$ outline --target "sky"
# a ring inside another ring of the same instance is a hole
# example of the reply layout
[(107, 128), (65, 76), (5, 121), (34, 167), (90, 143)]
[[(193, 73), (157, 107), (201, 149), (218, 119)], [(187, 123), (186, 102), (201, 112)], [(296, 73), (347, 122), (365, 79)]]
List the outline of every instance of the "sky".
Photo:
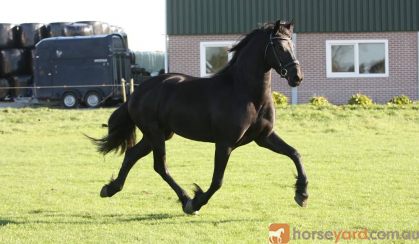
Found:
[(136, 0), (132, 1), (124, 0), (111, 1), (107, 0), (73, 0), (69, 1), (51, 0), (1, 0), (1, 8), (0, 23), (11, 23), (15, 24), (26, 23), (70, 22), (95, 20), (106, 22), (110, 24), (122, 27), (128, 35), (128, 41), (130, 49), (134, 51), (165, 51), (165, 0)]

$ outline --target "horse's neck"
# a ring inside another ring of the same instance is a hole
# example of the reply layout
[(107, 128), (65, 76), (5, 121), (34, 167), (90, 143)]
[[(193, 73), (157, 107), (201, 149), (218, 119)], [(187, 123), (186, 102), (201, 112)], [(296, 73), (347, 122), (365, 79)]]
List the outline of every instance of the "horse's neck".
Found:
[(247, 59), (243, 61), (237, 62), (236, 66), (234, 70), (235, 89), (238, 93), (247, 95), (251, 99), (255, 102), (261, 104), (265, 102), (271, 98), (271, 70), (266, 71), (266, 69), (263, 65), (263, 60), (255, 60)]

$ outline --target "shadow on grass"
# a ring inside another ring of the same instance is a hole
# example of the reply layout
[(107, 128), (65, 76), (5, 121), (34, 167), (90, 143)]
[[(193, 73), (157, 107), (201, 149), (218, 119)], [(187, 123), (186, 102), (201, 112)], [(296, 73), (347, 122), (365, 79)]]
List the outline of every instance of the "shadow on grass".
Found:
[(0, 228), (8, 225), (9, 224), (16, 224), (19, 222), (12, 221), (10, 220), (0, 219)]
[(217, 226), (221, 224), (239, 223), (242, 222), (251, 222), (264, 221), (261, 219), (225, 219), (223, 220), (216, 220), (218, 221), (210, 220), (194, 220), (188, 221), (185, 223), (196, 224), (211, 224), (215, 226)]
[(127, 216), (120, 216), (119, 221), (124, 222), (133, 222), (152, 221), (156, 221), (160, 220), (176, 218), (184, 215), (178, 214), (179, 215), (161, 214), (146, 214), (148, 215), (140, 216), (132, 216), (127, 218)]
[[(164, 213), (140, 215), (124, 214), (99, 214), (101, 215), (77, 213), (79, 214), (69, 214), (50, 211), (34, 210), (34, 211), (27, 212), (34, 217), (28, 219), (27, 217), (23, 220), (17, 219), (13, 221), (9, 220), (0, 220), (0, 227), (10, 224), (18, 224), (22, 225), (29, 224), (61, 224), (80, 225), (103, 224), (126, 223), (130, 222), (135, 223), (146, 223), (149, 225), (163, 224), (162, 220), (173, 220), (175, 221), (165, 221), (164, 224), (180, 224), (181, 222), (191, 224), (211, 224), (215, 226), (222, 224), (245, 222), (262, 221), (259, 219), (229, 219), (213, 220), (201, 219), (198, 215), (196, 220), (195, 217), (182, 214), (170, 214)], [(182, 222), (176, 221), (176, 220), (180, 220)]]
[(0, 227), (9, 223), (18, 224), (72, 224), (76, 225), (91, 224), (104, 224), (130, 222), (146, 222), (149, 224), (153, 224), (153, 222), (158, 222), (162, 220), (175, 218), (184, 216), (183, 214), (173, 215), (163, 213), (161, 214), (132, 215), (120, 214), (106, 214), (102, 215), (84, 214), (67, 214), (50, 211), (36, 210), (27, 212), (33, 216), (33, 217), (29, 219), (21, 220), (11, 221), (3, 220), (3, 222), (0, 222)]

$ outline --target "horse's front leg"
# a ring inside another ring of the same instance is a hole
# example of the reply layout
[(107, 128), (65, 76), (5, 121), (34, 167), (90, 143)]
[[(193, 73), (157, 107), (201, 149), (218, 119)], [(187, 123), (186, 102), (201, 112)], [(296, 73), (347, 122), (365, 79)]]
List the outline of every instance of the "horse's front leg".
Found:
[(197, 211), (204, 205), (205, 205), (214, 194), (215, 192), (221, 188), (223, 182), (223, 178), (227, 163), (231, 153), (233, 149), (232, 147), (221, 143), (217, 143), (216, 146), (214, 164), (214, 170), (211, 184), (209, 188), (205, 193), (199, 186), (195, 184), (196, 187), (195, 192), (195, 196), (192, 201), (188, 202), (186, 209), (189, 212), (193, 212)]
[(300, 154), (292, 147), (285, 142), (273, 131), (269, 136), (257, 139), (255, 141), (259, 146), (264, 147), (273, 151), (287, 156), (292, 159), (296, 167), (298, 174), (296, 184), (295, 200), (301, 207), (305, 207), (307, 204), (308, 195), (307, 190), (307, 186), (308, 182), (306, 174), (302, 163)]

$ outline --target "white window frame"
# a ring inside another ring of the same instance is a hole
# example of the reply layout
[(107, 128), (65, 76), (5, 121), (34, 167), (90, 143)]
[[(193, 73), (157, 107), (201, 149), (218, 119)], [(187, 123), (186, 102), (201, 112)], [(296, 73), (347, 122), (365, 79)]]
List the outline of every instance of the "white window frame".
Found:
[[(384, 39), (378, 39), (374, 40), (326, 40), (326, 60), (327, 78), (368, 78), (385, 77), (389, 77), (389, 59), (388, 44), (388, 40)], [(359, 73), (359, 44), (363, 44), (366, 43), (379, 43), (385, 45), (385, 73), (375, 74), (365, 74)], [(354, 57), (355, 61), (354, 66), (354, 72), (332, 72), (332, 59), (331, 55), (332, 53), (331, 49), (332, 45), (349, 45), (354, 46)]]
[[(233, 41), (208, 41), (204, 42), (201, 42), (200, 45), (200, 73), (201, 77), (207, 77), (214, 74), (208, 74), (206, 71), (206, 53), (205, 51), (207, 47), (226, 47), (230, 48), (237, 42)], [(228, 54), (228, 61), (230, 61), (233, 55), (231, 52), (229, 53)]]

